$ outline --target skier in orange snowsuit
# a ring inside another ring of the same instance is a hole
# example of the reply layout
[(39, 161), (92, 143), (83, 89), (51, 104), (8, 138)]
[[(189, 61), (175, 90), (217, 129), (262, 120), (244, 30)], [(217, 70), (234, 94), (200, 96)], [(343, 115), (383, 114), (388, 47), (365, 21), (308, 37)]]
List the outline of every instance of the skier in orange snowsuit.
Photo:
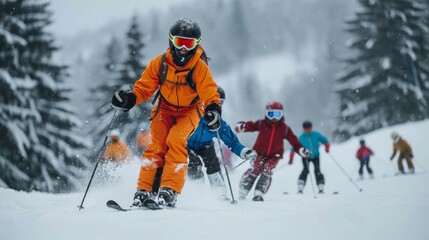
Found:
[(128, 161), (130, 156), (130, 151), (128, 147), (118, 139), (120, 134), (118, 130), (113, 130), (110, 135), (111, 135), (111, 141), (112, 141), (106, 149), (105, 154), (105, 160), (108, 161), (113, 161), (117, 163), (122, 163)]
[(188, 139), (198, 126), (201, 115), (201, 105), (205, 106), (204, 118), (208, 121), (210, 130), (215, 131), (220, 128), (221, 114), (220, 96), (217, 92), (217, 85), (213, 79), (209, 68), (204, 59), (208, 59), (199, 43), (201, 39), (201, 32), (198, 24), (189, 19), (179, 19), (171, 26), (169, 36), (169, 48), (166, 53), (155, 58), (150, 62), (138, 81), (134, 85), (133, 91), (128, 92), (118, 91), (112, 98), (111, 104), (113, 108), (127, 111), (134, 106), (150, 99), (158, 88), (159, 93), (152, 111), (150, 128), (151, 136), (151, 142), (143, 154), (143, 160), (138, 180), (137, 191), (134, 197), (134, 205), (141, 206), (144, 200), (152, 197), (151, 191), (154, 178), (158, 168), (163, 167), (163, 171), (160, 190), (158, 194), (158, 203), (163, 205), (174, 206), (177, 199), (177, 194), (181, 192), (187, 175), (188, 155), (186, 148)]

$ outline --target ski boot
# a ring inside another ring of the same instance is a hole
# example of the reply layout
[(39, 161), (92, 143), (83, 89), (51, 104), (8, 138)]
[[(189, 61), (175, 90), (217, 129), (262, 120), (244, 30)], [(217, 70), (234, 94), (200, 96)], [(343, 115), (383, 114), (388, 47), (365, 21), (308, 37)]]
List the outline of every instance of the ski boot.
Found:
[(221, 174), (221, 172), (220, 171), (215, 173), (207, 175), (212, 189), (216, 192), (216, 194), (220, 200), (230, 200), (227, 196), (227, 191), (223, 177)]
[(158, 199), (158, 204), (161, 206), (174, 207), (175, 204), (177, 200), (177, 192), (167, 187), (162, 187), (159, 192)]
[(240, 188), (239, 191), (239, 200), (244, 200), (248, 194), (249, 190), (242, 188)]
[(152, 197), (152, 195), (150, 191), (144, 190), (141, 189), (136, 192), (134, 196), (134, 201), (132, 205), (132, 206), (139, 207), (143, 207), (143, 204), (144, 200), (148, 199)]
[(264, 200), (262, 196), (255, 196), (251, 199), (254, 201), (258, 201), (263, 202)]
[(408, 173), (410, 174), (414, 174), (415, 172), (416, 171), (412, 168), (410, 168)]
[(303, 190), (305, 186), (305, 181), (303, 180), (298, 180), (298, 193), (301, 194), (303, 193)]
[(255, 194), (253, 198), (251, 199), (254, 201), (259, 201), (263, 202), (264, 201), (263, 199), (263, 195), (264, 195), (262, 191), (258, 190), (255, 190)]
[(319, 184), (318, 187), (319, 192), (317, 193), (322, 194), (324, 193), (324, 184)]

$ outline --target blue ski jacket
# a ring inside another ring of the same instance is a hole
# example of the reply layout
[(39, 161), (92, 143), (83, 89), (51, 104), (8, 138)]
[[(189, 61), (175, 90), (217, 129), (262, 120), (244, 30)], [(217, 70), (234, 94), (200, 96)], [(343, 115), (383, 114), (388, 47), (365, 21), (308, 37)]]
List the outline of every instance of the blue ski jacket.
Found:
[[(198, 127), (196, 130), (188, 140), (187, 148), (193, 150), (199, 150), (206, 146), (214, 144), (213, 138), (217, 137), (216, 131), (209, 131), (206, 120), (202, 118), (199, 123)], [(224, 144), (230, 148), (233, 153), (239, 156), (244, 146), (240, 143), (238, 138), (227, 123), (222, 118), (221, 123), (221, 128), (217, 131), (219, 131), (219, 135)]]
[(312, 131), (312, 132), (308, 134), (304, 132), (298, 138), (300, 142), (304, 147), (310, 151), (309, 159), (313, 159), (314, 158), (319, 157), (320, 153), (319, 152), (319, 143), (325, 144), (329, 143), (328, 142), (327, 138), (323, 136), (323, 135), (316, 131)]

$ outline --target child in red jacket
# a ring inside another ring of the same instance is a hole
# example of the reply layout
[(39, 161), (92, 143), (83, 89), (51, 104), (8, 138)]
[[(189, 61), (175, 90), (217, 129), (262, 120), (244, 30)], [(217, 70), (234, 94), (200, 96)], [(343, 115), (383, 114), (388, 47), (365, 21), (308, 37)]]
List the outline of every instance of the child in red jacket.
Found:
[(360, 146), (361, 146), (358, 150), (356, 154), (356, 158), (360, 161), (359, 175), (362, 180), (363, 178), (363, 167), (366, 166), (368, 172), (371, 178), (373, 178), (373, 172), (369, 165), (370, 156), (374, 154), (373, 153), (372, 150), (365, 145), (365, 140), (361, 139), (360, 142)]
[(265, 119), (254, 122), (239, 122), (235, 128), (236, 132), (246, 132), (259, 131), (259, 133), (253, 148), (257, 153), (258, 155), (255, 161), (251, 162), (251, 168), (247, 169), (240, 180), (239, 189), (239, 197), (242, 201), (245, 198), (252, 187), (256, 179), (260, 176), (255, 188), (255, 193), (253, 201), (263, 201), (263, 195), (266, 194), (271, 184), (273, 171), (280, 159), (282, 159), (284, 151), (284, 139), (287, 139), (297, 152), (299, 154), (304, 157), (308, 157), (309, 152), (300, 143), (290, 127), (286, 125), (284, 118), (283, 107), (281, 103), (277, 102), (272, 102), (267, 105)]

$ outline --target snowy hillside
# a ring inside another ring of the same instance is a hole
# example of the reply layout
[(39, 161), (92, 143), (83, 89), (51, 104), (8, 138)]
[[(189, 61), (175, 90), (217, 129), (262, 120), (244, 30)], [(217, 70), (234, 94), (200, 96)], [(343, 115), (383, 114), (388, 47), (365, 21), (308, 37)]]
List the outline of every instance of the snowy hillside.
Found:
[[(427, 223), (429, 212), (429, 173), (423, 174), (424, 168), (429, 169), (429, 155), (427, 151), (427, 140), (429, 129), (429, 120), (380, 130), (366, 136), (367, 145), (373, 149), (376, 155), (371, 164), (376, 176), (374, 180), (356, 181), (364, 189), (360, 194), (326, 154), (322, 154), (321, 167), (326, 179), (326, 194), (313, 197), (309, 180), (303, 195), (295, 195), (297, 178), (302, 167), (297, 157), (293, 166), (286, 166), (286, 160), (280, 162), (274, 174), (272, 186), (263, 203), (246, 200), (233, 205), (228, 202), (220, 202), (214, 199), (208, 186), (203, 186), (188, 181), (175, 210), (150, 211), (116, 212), (105, 207), (105, 201), (113, 199), (125, 206), (131, 203), (139, 167), (137, 161), (117, 171), (117, 175), (121, 178), (119, 182), (108, 186), (91, 188), (83, 211), (78, 211), (76, 206), (80, 203), (83, 193), (53, 195), (33, 192), (29, 193), (0, 189), (0, 227), (1, 239), (60, 239), (193, 239), (351, 239), (364, 240), (373, 239), (426, 239), (429, 234)], [(388, 161), (391, 153), (392, 143), (388, 135), (394, 130), (400, 133), (414, 147), (417, 175), (382, 178), (382, 174), (393, 174), (396, 165)], [(353, 158), (358, 145), (358, 139), (354, 138), (347, 142), (332, 146), (332, 156), (357, 180), (357, 161)], [(234, 191), (237, 197), (238, 180), (248, 164), (246, 164), (231, 174)], [(339, 195), (332, 195), (332, 191), (339, 191)], [(286, 190), (289, 194), (283, 194)]]

